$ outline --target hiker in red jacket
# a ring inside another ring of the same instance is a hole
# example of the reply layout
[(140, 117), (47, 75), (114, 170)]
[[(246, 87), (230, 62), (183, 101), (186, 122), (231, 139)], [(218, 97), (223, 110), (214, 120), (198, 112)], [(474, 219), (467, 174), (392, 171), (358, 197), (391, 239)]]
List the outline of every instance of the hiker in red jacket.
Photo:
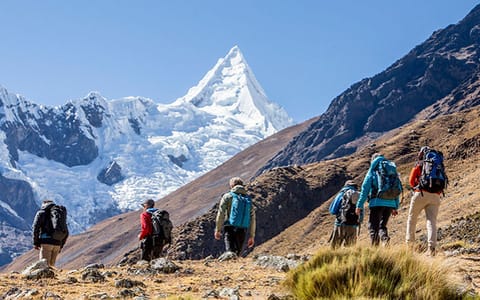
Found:
[(141, 242), (141, 259), (148, 261), (157, 258), (161, 255), (158, 250), (154, 245), (153, 239), (153, 235), (152, 219), (151, 214), (158, 209), (154, 208), (155, 203), (153, 199), (149, 199), (142, 203), (143, 211), (140, 217), (141, 231), (138, 237)]

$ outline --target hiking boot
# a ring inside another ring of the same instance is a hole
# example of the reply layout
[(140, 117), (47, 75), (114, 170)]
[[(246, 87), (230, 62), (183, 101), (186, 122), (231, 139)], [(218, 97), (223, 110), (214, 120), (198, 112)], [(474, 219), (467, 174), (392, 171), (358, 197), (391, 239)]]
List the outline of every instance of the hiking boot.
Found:
[(382, 238), (381, 243), (382, 246), (384, 247), (388, 247), (389, 245), (390, 238), (388, 237), (384, 237), (386, 238)]

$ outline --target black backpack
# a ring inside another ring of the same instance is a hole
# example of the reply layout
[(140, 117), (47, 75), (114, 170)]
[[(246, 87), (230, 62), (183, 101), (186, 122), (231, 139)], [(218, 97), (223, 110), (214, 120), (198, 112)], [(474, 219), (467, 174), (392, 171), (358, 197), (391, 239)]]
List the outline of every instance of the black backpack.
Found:
[(337, 219), (340, 224), (347, 225), (359, 225), (359, 216), (355, 212), (357, 199), (358, 201), (359, 194), (355, 189), (349, 188), (344, 191), (341, 201), (339, 210), (337, 215)]
[(157, 210), (151, 214), (153, 232), (151, 233), (155, 236), (159, 236), (161, 240), (166, 242), (166, 244), (171, 244), (172, 241), (172, 237), (171, 233), (173, 228), (173, 225), (169, 218), (169, 213), (165, 210)]
[(48, 210), (48, 215), (51, 223), (51, 227), (49, 228), (49, 232), (53, 239), (58, 241), (62, 241), (68, 236), (67, 215), (67, 210), (65, 206), (54, 204)]
[(419, 180), (419, 185), (418, 187), (422, 190), (432, 193), (437, 193), (442, 192), (446, 187), (448, 182), (448, 178), (446, 174), (443, 162), (444, 160), (442, 152), (431, 149), (428, 149), (424, 154), (423, 160), (420, 162), (422, 171)]

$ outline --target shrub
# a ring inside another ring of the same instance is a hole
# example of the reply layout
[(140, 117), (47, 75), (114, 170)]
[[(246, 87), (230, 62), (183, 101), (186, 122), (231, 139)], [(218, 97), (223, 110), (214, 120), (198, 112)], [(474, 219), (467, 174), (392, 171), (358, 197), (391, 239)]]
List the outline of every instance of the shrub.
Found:
[(297, 299), (436, 299), (474, 299), (473, 295), (467, 295), (465, 291), (461, 291), (453, 282), (452, 278), (447, 277), (451, 272), (447, 272), (445, 265), (440, 264), (438, 259), (427, 259), (405, 249), (399, 250), (394, 249), (363, 247), (342, 248), (335, 250), (329, 248), (322, 249), (310, 260), (289, 273), (285, 283)]

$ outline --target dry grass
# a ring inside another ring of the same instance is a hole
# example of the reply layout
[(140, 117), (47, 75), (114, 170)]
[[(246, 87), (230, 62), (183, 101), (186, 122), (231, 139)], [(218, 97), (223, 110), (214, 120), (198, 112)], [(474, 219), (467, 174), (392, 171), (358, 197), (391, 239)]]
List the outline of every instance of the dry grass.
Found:
[(299, 299), (356, 299), (360, 298), (373, 299), (474, 299), (474, 297), (462, 292), (455, 283), (455, 279), (449, 277), (449, 271), (451, 267), (446, 265), (439, 260), (426, 259), (404, 249), (393, 249), (362, 247), (333, 250), (329, 248), (321, 249), (309, 262), (291, 272), (286, 282), (287, 286), (291, 288), (293, 294)]

